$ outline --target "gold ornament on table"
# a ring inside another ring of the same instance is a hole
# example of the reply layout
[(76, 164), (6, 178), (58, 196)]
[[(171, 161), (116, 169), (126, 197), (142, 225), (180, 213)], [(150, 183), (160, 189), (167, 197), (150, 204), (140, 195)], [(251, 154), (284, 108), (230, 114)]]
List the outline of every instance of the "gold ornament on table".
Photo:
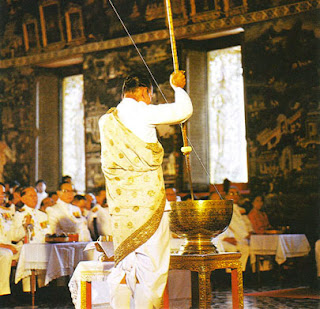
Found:
[(170, 223), (170, 230), (182, 238), (186, 238), (186, 242), (180, 250), (184, 254), (215, 254), (219, 253), (217, 249), (212, 242), (212, 238), (223, 232), (227, 227), (231, 220), (233, 209), (233, 202), (230, 200), (188, 200), (190, 201), (171, 202)]

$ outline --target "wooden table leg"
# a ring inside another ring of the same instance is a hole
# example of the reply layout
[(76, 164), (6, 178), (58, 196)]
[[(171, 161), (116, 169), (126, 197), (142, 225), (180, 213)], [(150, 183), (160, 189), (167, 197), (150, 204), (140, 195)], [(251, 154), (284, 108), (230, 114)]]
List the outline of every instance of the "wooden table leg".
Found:
[(81, 281), (80, 284), (80, 299), (81, 297), (80, 304), (80, 308), (83, 309), (91, 309), (92, 307), (92, 285), (90, 281)]
[(258, 285), (258, 287), (261, 287), (261, 280), (260, 265), (260, 255), (256, 255), (256, 270)]
[(244, 308), (243, 299), (243, 284), (242, 273), (242, 269), (241, 264), (238, 268), (232, 269), (231, 273), (231, 277), (232, 283), (231, 281), (232, 287), (232, 297), (233, 309), (242, 309)]
[(36, 279), (35, 270), (31, 270), (31, 286), (32, 302), (32, 308), (35, 308), (35, 295), (36, 283)]
[(204, 309), (211, 308), (211, 292), (210, 271), (199, 271), (199, 307), (200, 309)]
[(91, 282), (88, 282), (87, 280), (86, 285), (86, 309), (91, 309), (92, 307), (92, 286)]
[(163, 298), (163, 309), (169, 309), (169, 298), (168, 285), (168, 281), (167, 283), (164, 291)]

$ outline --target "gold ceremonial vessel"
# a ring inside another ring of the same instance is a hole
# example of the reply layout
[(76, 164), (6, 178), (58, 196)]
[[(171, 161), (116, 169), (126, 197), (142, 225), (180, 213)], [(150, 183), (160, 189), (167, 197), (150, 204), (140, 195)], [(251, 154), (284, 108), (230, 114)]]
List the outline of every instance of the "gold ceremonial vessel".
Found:
[(233, 200), (189, 200), (187, 201), (171, 202), (170, 223), (170, 229), (180, 237), (187, 239), (180, 249), (181, 254), (218, 254), (219, 252), (212, 242), (211, 239), (224, 231), (228, 227), (233, 213)]

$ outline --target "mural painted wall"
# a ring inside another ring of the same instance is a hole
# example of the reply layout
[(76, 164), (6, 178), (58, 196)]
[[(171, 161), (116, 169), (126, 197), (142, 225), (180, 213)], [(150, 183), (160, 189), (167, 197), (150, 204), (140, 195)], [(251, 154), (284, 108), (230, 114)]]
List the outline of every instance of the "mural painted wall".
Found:
[(310, 13), (296, 16), (250, 26), (245, 28), (244, 57), (244, 70), (246, 97), (247, 123), (247, 138), (248, 142), (250, 186), (252, 191), (268, 193), (269, 212), (275, 224), (283, 225), (287, 224), (295, 226), (298, 230), (318, 217), (316, 210), (319, 199), (319, 171), (320, 121), (319, 94), (318, 49), (320, 37), (316, 14)]
[[(166, 14), (163, 0), (143, 0), (139, 1), (113, 0), (113, 9), (108, 0), (79, 0), (75, 1), (69, 0), (41, 0), (37, 1), (31, 0), (0, 0), (0, 59), (19, 57), (35, 53), (57, 50), (71, 47), (85, 43), (97, 42), (116, 37), (127, 36), (114, 10), (114, 8), (125, 22), (131, 34), (141, 33), (158, 29), (166, 28), (165, 20)], [(172, 4), (173, 17), (177, 26), (188, 23), (184, 0), (176, 0)]]
[(34, 150), (35, 124), (34, 103), (32, 95), (33, 91), (34, 77), (33, 70), (29, 68), (25, 68), (18, 70), (4, 70), (0, 76), (0, 102), (1, 124), (0, 153), (0, 181), (8, 182), (14, 180), (19, 181), (21, 185), (25, 185), (29, 184), (32, 175), (34, 163)]

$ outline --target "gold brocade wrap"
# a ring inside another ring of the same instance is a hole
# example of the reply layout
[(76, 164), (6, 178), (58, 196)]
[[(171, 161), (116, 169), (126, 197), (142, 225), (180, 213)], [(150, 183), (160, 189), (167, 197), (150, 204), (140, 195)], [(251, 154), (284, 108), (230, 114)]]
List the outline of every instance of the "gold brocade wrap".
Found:
[(116, 109), (110, 109), (100, 123), (101, 145), (102, 149), (101, 156), (102, 168), (106, 182), (107, 199), (111, 216), (114, 247), (115, 251), (114, 256), (116, 265), (124, 258), (143, 244), (154, 234), (160, 223), (163, 213), (166, 200), (162, 170), (163, 148), (159, 142), (155, 143), (146, 143), (125, 127), (118, 118)]

